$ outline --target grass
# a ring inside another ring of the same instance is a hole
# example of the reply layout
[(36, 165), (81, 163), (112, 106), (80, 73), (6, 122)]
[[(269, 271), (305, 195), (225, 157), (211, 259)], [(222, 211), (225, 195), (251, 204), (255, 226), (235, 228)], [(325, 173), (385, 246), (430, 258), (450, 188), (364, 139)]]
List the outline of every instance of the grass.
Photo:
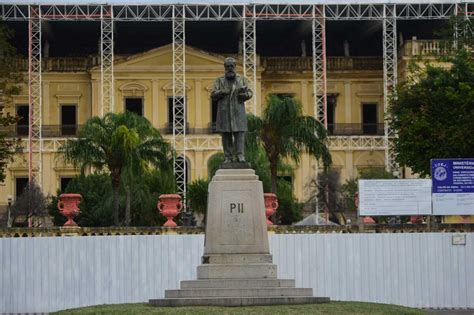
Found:
[(370, 314), (397, 315), (426, 314), (422, 310), (393, 305), (369, 303), (357, 302), (331, 302), (322, 304), (261, 306), (243, 307), (207, 307), (203, 306), (197, 307), (154, 307), (147, 304), (131, 304), (109, 305), (103, 305), (60, 311), (52, 314), (60, 315), (63, 314), (174, 314), (182, 315), (189, 314), (200, 314), (204, 315), (213, 314), (225, 315), (229, 314), (296, 314), (337, 314), (344, 315), (348, 314), (361, 315)]

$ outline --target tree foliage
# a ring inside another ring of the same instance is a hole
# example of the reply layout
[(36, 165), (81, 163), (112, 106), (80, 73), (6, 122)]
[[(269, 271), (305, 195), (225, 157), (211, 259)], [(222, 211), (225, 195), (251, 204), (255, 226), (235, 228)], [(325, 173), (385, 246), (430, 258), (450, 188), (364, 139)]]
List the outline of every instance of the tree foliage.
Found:
[(4, 132), (17, 123), (17, 118), (3, 111), (4, 107), (13, 106), (12, 96), (20, 93), (20, 84), (23, 80), (23, 77), (21, 73), (17, 68), (17, 63), (15, 62), (17, 55), (15, 47), (10, 44), (9, 40), (14, 33), (4, 25), (0, 23), (0, 112), (1, 110), (0, 119), (0, 183), (5, 179), (5, 170), (9, 162), (12, 161), (14, 154), (20, 152), (20, 139), (8, 138), (6, 133)]
[(390, 112), (392, 117), (391, 128), (397, 132), (398, 136), (394, 142), (398, 162), (403, 166), (410, 166), (414, 172), (425, 176), (430, 174), (430, 159), (437, 158), (462, 158), (474, 156), (474, 98), (474, 65), (471, 54), (467, 50), (462, 49), (447, 59), (453, 65), (448, 68), (435, 66), (427, 64), (425, 69), (417, 68), (415, 73), (406, 82), (399, 86), (396, 93), (397, 97), (392, 100)]
[(12, 206), (12, 220), (15, 225), (15, 221), (18, 216), (24, 216), (25, 218), (44, 215), (47, 211), (47, 204), (48, 206), (47, 198), (43, 194), (39, 186), (33, 181), (28, 183), (24, 189), (23, 193), (17, 198)]
[(304, 116), (301, 104), (291, 97), (279, 97), (275, 95), (268, 95), (266, 102), (266, 106), (261, 118), (253, 115), (249, 115), (248, 120), (249, 126), (249, 130), (246, 134), (247, 147), (253, 147), (262, 146), (265, 151), (269, 164), (271, 179), (271, 192), (277, 192), (277, 175), (278, 166), (284, 158), (288, 158), (298, 163), (303, 152), (308, 153), (321, 160), (326, 170), (331, 165), (331, 156), (325, 142), (327, 137), (327, 133), (323, 125), (311, 116)]
[(395, 177), (389, 172), (383, 169), (379, 168), (368, 168), (360, 171), (358, 177), (354, 178), (347, 179), (344, 184), (341, 185), (340, 189), (341, 197), (341, 201), (344, 208), (350, 211), (356, 211), (357, 209), (354, 202), (355, 200), (355, 195), (358, 190), (358, 179), (394, 179)]
[[(83, 168), (91, 166), (99, 170), (106, 169), (110, 174), (113, 192), (114, 225), (119, 225), (120, 194), (120, 187), (125, 183), (126, 194), (131, 195), (132, 174), (140, 175), (149, 171), (154, 167), (164, 170), (170, 169), (171, 148), (169, 144), (162, 138), (158, 130), (154, 128), (146, 118), (137, 115), (127, 111), (123, 113), (109, 113), (102, 117), (93, 117), (88, 120), (78, 134), (78, 138), (69, 140), (59, 149), (66, 161)], [(128, 210), (131, 207), (127, 204)]]

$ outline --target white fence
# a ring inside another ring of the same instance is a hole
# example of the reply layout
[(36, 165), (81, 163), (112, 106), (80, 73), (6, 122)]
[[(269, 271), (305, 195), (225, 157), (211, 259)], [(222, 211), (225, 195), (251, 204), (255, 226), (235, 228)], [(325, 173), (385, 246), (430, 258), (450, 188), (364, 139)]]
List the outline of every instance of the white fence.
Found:
[[(19, 312), (47, 312), (90, 305), (103, 304), (145, 302), (149, 299), (163, 297), (165, 289), (179, 288), (179, 280), (195, 279), (197, 266), (203, 251), (204, 235), (163, 235), (159, 236), (104, 236), (70, 237), (8, 238), (0, 239), (0, 313)], [(313, 287), (315, 296), (328, 296), (333, 300), (377, 302), (427, 308), (474, 308), (474, 233), (466, 233), (466, 245), (452, 245), (452, 233), (418, 233), (414, 234), (280, 234), (270, 235), (271, 252), (278, 267), (278, 278), (294, 278), (298, 287)]]

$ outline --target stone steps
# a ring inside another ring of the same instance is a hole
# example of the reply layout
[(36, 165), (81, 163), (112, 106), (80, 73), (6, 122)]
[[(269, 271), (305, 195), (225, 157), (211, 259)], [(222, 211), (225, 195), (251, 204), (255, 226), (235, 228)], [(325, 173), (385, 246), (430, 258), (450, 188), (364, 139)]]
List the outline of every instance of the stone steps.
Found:
[(302, 304), (307, 304), (328, 303), (331, 299), (325, 297), (299, 296), (297, 297), (231, 297), (209, 298), (177, 298), (155, 299), (149, 300), (149, 303), (154, 306), (165, 306), (169, 307), (178, 306), (243, 306), (266, 305), (279, 305)]
[(204, 265), (197, 266), (197, 279), (221, 279), (225, 278), (238, 279), (244, 279), (248, 278), (257, 279), (263, 279), (267, 278), (272, 279), (277, 279), (277, 266), (273, 264), (208, 264)]
[(291, 288), (295, 288), (295, 280), (291, 279), (203, 279), (199, 280), (195, 280), (181, 281), (181, 289), (204, 288), (234, 288), (238, 289), (247, 288), (263, 288), (270, 287)]
[(265, 264), (263, 263), (272, 264), (272, 254), (213, 254), (211, 255), (204, 255), (202, 258), (202, 263), (205, 264)]
[(196, 298), (201, 297), (205, 298), (220, 297), (277, 297), (312, 296), (312, 288), (275, 288), (267, 287), (265, 288), (247, 288), (243, 289), (229, 288), (210, 288), (169, 290), (165, 290), (165, 298)]

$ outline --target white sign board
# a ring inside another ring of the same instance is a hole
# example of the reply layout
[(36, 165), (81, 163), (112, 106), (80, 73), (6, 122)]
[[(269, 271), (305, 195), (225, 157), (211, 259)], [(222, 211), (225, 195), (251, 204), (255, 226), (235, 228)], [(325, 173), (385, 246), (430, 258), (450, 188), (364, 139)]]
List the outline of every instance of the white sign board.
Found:
[(372, 180), (361, 180), (358, 181), (359, 191), (359, 215), (364, 216), (404, 215), (431, 215), (431, 179), (394, 179)]

